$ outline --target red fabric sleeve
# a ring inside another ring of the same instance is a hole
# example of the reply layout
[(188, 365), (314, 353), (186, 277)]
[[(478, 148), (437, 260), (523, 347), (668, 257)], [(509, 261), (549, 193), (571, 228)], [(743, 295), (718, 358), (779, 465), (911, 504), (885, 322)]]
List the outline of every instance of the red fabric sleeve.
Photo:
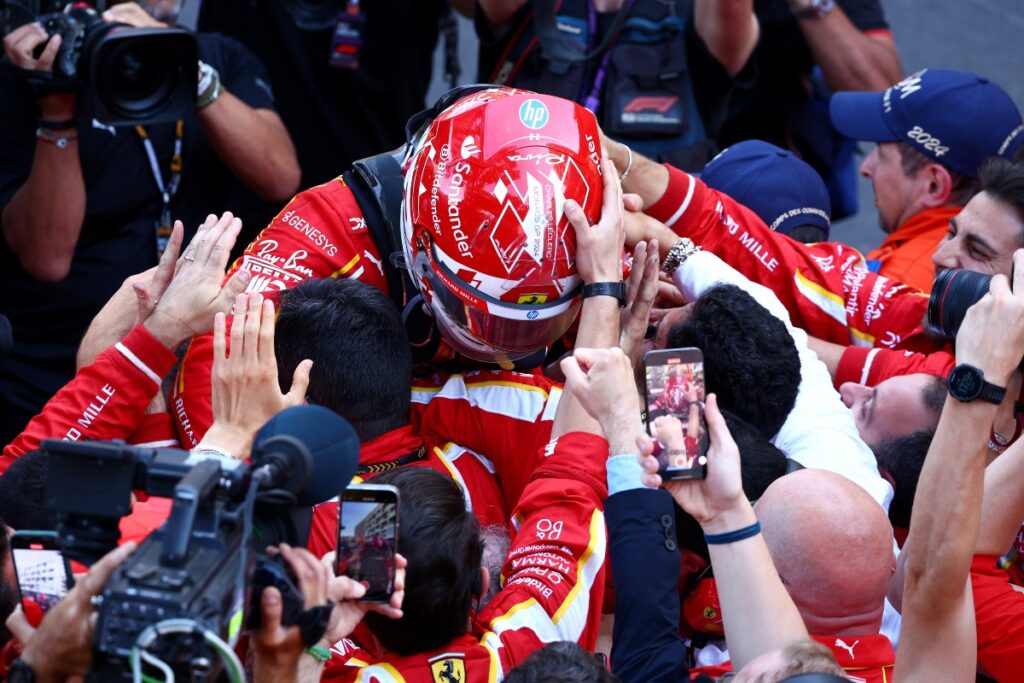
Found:
[(73, 441), (84, 439), (99, 440), (126, 439), (134, 433), (142, 421), (147, 406), (159, 389), (162, 379), (177, 361), (174, 353), (159, 342), (141, 325), (137, 325), (118, 343), (102, 352), (91, 365), (86, 366), (45, 405), (41, 413), (32, 419), (21, 434), (4, 449), (0, 461), (0, 474), (24, 453), (38, 449), (42, 439), (57, 438)]
[(561, 387), (544, 376), (506, 371), (480, 371), (449, 376), (442, 386), (430, 386), (430, 382), (420, 382), (413, 388), (412, 418), (426, 444), (443, 444), (450, 441), (486, 457), (494, 466), (508, 509), (514, 509), (526, 485), (540, 461), (538, 455), (550, 439), (554, 416), (562, 391)]
[(876, 348), (869, 348), (848, 347), (844, 352), (839, 363), (834, 383), (837, 388), (845, 382), (853, 382), (873, 386), (891, 377), (918, 373), (933, 374), (946, 376), (955, 364), (955, 357), (951, 352), (939, 351), (927, 354)]
[(649, 214), (719, 257), (750, 279), (773, 290), (790, 313), (793, 324), (806, 330), (810, 335), (838, 344), (934, 351), (935, 344), (923, 337), (920, 324), (927, 305), (927, 295), (865, 270), (863, 258), (859, 252), (843, 244), (828, 242), (806, 245), (769, 229), (757, 215), (729, 197), (708, 187), (698, 179), (668, 165), (670, 176), (669, 185), (663, 197), (648, 210)]
[(996, 567), (997, 557), (977, 555), (972, 562), (971, 577), (978, 637), (978, 661), (981, 668), (991, 677), (1001, 681), (1019, 680), (1021, 676), (1021, 666), (1024, 661), (1024, 595), (1013, 588), (1006, 573)]
[(603, 598), (604, 572), (607, 539), (603, 514), (603, 501), (607, 494), (605, 466), (609, 444), (602, 438), (589, 433), (574, 432), (559, 437), (544, 449), (544, 462), (534, 473), (513, 514), (518, 530), (502, 570), (503, 588), (478, 617), (479, 625), (498, 634), (514, 662), (544, 644), (540, 637), (576, 641), (591, 650), (595, 645)]
[[(387, 285), (381, 257), (369, 233), (354, 196), (340, 177), (329, 182), (304, 191), (294, 197), (246, 249), (242, 257), (233, 264), (226, 277), (243, 267), (253, 275), (246, 292), (258, 292), (275, 299), (284, 291), (307, 279), (329, 277), (358, 279), (387, 292)], [(212, 333), (193, 339), (183, 360), (170, 399), (170, 411), (175, 421), (181, 441), (187, 448), (197, 445), (213, 421), (210, 372), (212, 366), (213, 350)]]

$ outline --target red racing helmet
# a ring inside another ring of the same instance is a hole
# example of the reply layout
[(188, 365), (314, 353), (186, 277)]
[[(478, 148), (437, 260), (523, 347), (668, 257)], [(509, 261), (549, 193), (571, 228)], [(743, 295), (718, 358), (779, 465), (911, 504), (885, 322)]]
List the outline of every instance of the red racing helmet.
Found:
[(454, 101), (415, 134), (406, 164), (401, 222), (403, 252), (412, 277), (448, 343), (458, 352), (477, 360), (493, 362), (518, 360), (550, 345), (566, 332), (578, 312), (582, 285), (575, 266), (575, 233), (563, 210), (565, 199), (576, 200), (592, 225), (599, 219), (602, 197), (600, 130), (592, 113), (569, 100), (508, 88), (485, 88), (459, 98), (464, 89), (448, 94), (435, 109)]

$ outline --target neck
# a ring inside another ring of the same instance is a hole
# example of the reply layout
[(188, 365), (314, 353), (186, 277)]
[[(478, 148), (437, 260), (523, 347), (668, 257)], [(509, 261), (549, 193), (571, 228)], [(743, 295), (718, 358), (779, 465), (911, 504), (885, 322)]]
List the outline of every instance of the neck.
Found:
[(838, 637), (879, 633), (881, 627), (884, 605), (880, 604), (877, 609), (866, 613), (837, 616), (829, 616), (814, 614), (802, 613), (806, 625), (809, 632), (819, 636), (834, 636)]
[(617, 11), (622, 7), (624, 0), (592, 0), (595, 8), (599, 12), (606, 12)]

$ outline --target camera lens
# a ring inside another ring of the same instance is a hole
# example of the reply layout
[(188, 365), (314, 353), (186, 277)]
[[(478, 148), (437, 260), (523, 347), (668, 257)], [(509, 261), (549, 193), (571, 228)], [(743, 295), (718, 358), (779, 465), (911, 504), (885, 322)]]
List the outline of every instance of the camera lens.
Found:
[(103, 68), (100, 72), (102, 80), (97, 85), (97, 94), (105, 100), (112, 111), (119, 112), (121, 116), (141, 118), (160, 111), (171, 98), (176, 86), (178, 68), (158, 42), (138, 40), (126, 40), (115, 45), (104, 57)]
[(991, 275), (960, 269), (947, 269), (940, 272), (934, 282), (927, 309), (927, 323), (930, 330), (949, 339), (955, 338), (968, 308), (978, 301), (988, 292), (991, 279)]

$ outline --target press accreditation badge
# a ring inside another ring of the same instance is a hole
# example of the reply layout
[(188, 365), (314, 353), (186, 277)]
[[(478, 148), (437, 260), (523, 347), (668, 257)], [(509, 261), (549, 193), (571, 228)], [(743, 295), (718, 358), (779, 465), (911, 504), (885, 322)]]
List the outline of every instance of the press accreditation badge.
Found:
[(349, 0), (345, 11), (340, 14), (332, 39), (331, 50), (329, 61), (331, 67), (355, 70), (359, 67), (360, 52), (364, 42), (363, 35), (366, 18), (358, 0)]

